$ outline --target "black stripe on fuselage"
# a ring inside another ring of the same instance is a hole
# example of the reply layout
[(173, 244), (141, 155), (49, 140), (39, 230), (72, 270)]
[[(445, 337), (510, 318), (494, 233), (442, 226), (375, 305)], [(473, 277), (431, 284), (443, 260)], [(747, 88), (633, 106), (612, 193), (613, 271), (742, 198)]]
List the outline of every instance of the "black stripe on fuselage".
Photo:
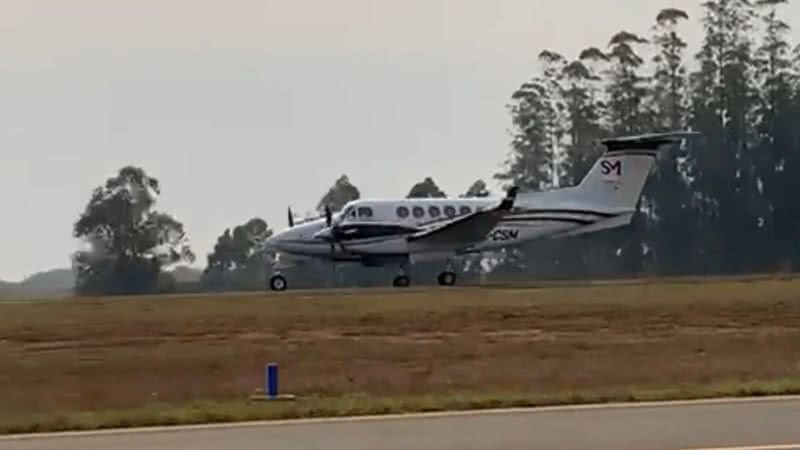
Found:
[(502, 219), (499, 224), (519, 222), (562, 222), (583, 225), (590, 225), (599, 221), (597, 220), (563, 217), (519, 217), (509, 216)]
[[(619, 214), (608, 213), (589, 210), (565, 209), (522, 209), (501, 219), (499, 223), (530, 222), (560, 222), (583, 225), (590, 225), (599, 221), (617, 216)], [(419, 228), (401, 225), (371, 224), (363, 223), (353, 224), (342, 228), (356, 229), (351, 233), (343, 233), (338, 240), (344, 244), (351, 243), (365, 244), (372, 243), (377, 243), (403, 236), (410, 235), (423, 230)], [(560, 214), (593, 215), (597, 218), (590, 218), (551, 216), (546, 214)], [(445, 232), (446, 226), (440, 229)]]
[(375, 239), (378, 241), (388, 238), (415, 233), (422, 230), (420, 228), (407, 226), (399, 224), (395, 225), (385, 224), (374, 224), (359, 222), (360, 223), (345, 224), (340, 227), (341, 231), (338, 240), (344, 242), (368, 239)]
[(513, 216), (524, 214), (565, 214), (588, 215), (592, 215), (600, 217), (609, 218), (618, 215), (618, 213), (612, 213), (580, 209), (557, 209), (515, 208), (512, 212)]
[[(593, 215), (602, 218), (611, 218), (616, 216), (620, 213), (613, 213), (582, 209), (542, 209), (518, 207), (514, 207), (510, 215), (505, 217), (514, 217), (525, 214), (564, 214), (587, 215)], [(420, 226), (427, 226), (455, 219), (456, 218), (443, 218), (420, 223)]]

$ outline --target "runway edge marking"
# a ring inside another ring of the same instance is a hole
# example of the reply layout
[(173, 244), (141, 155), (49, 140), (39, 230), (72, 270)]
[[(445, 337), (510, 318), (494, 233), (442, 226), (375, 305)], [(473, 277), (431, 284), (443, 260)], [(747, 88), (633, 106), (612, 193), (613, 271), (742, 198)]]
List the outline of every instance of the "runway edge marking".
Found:
[[(196, 431), (274, 426), (345, 423), (461, 417), (514, 414), (519, 413), (534, 414), (538, 413), (647, 408), (663, 408), (679, 406), (694, 406), (784, 402), (789, 401), (800, 401), (800, 395), (787, 395), (783, 396), (734, 397), (708, 399), (660, 401), (603, 403), (588, 404), (491, 409), (480, 409), (414, 413), (309, 418), (264, 420), (235, 422), (120, 428), (96, 430), (0, 435), (0, 441), (46, 439), (55, 438), (174, 432)], [(733, 448), (683, 449), (678, 450), (751, 450), (750, 447), (731, 447)], [(781, 450), (754, 446), (753, 450)]]
[(676, 450), (795, 450), (800, 449), (800, 442), (795, 444), (785, 444), (763, 445), (735, 446), (737, 447), (703, 447), (679, 449), (673, 449)]

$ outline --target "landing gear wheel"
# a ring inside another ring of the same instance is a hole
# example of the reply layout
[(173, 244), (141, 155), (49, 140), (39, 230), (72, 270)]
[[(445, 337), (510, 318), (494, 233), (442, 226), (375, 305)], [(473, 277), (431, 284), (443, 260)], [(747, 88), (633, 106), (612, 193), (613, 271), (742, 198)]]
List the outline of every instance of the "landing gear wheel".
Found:
[(404, 275), (399, 275), (394, 278), (393, 282), (393, 286), (396, 287), (408, 287), (410, 284), (410, 280), (408, 276)]
[(450, 271), (446, 271), (439, 274), (437, 278), (439, 285), (446, 286), (453, 286), (456, 281), (456, 274)]
[(277, 274), (272, 276), (269, 281), (270, 287), (274, 291), (281, 291), (285, 290), (287, 286), (287, 282), (285, 278), (281, 275)]

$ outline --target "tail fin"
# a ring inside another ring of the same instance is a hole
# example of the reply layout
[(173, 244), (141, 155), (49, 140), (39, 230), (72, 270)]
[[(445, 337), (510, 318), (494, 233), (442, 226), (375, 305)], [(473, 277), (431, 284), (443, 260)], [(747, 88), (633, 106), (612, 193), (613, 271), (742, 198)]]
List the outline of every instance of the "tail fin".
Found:
[(607, 149), (596, 162), (580, 183), (574, 188), (580, 192), (582, 198), (604, 208), (626, 211), (634, 210), (649, 174), (654, 166), (658, 152), (665, 146), (677, 143), (683, 139), (698, 134), (691, 132), (674, 132), (614, 138), (600, 141)]

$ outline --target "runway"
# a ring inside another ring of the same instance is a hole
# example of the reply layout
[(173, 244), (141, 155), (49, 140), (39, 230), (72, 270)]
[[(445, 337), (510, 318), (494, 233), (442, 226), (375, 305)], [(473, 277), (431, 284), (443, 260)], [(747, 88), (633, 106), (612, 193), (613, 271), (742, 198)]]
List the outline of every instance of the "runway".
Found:
[(225, 448), (240, 450), (272, 449), (291, 450), (327, 449), (334, 450), (398, 450), (419, 449), (452, 450), (520, 450), (543, 449), (575, 450), (600, 449), (629, 450), (775, 450), (800, 449), (800, 397), (777, 397), (771, 398), (582, 406), (354, 418), (305, 420), (218, 425), (208, 425), (78, 433), (14, 436), (0, 439), (0, 448), (7, 450), (149, 450), (156, 449), (187, 450), (215, 450)]

